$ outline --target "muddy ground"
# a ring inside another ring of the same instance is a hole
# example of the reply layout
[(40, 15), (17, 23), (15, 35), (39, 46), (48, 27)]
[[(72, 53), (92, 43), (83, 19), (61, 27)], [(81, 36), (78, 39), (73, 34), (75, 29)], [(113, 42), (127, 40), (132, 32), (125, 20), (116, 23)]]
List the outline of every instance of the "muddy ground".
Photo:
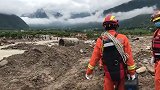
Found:
[[(94, 72), (92, 80), (86, 80), (85, 77), (84, 77), (88, 62), (92, 52), (93, 48), (88, 45), (89, 44), (79, 43), (78, 45), (65, 47), (66, 46), (59, 46), (53, 45), (55, 46), (50, 47), (43, 45), (38, 45), (21, 43), (21, 44), (16, 45), (14, 46), (10, 46), (4, 49), (18, 49), (27, 50), (22, 54), (20, 54), (14, 55), (4, 59), (8, 61), (8, 62), (9, 63), (2, 67), (0, 67), (0, 90), (103, 90), (103, 79), (104, 75), (102, 70), (101, 72), (97, 67), (94, 71)], [(130, 42), (132, 46), (134, 58), (138, 68), (142, 66), (146, 66), (150, 65), (149, 61), (151, 57), (151, 50), (147, 49), (148, 45), (149, 47), (151, 42), (150, 43), (151, 38), (150, 36), (147, 36), (143, 37), (139, 37), (139, 40), (134, 40), (135, 36), (130, 38)], [(140, 90), (153, 90), (154, 88), (154, 78), (153, 74), (152, 74), (147, 71), (146, 72), (139, 74), (139, 86)]]

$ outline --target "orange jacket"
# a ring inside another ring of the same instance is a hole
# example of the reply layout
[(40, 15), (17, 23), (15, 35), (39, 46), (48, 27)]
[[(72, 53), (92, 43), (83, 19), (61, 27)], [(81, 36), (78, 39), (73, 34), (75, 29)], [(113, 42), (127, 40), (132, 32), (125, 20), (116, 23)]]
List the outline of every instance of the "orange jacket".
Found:
[[(156, 60), (155, 63), (155, 68), (154, 66), (155, 70), (155, 90), (160, 90), (160, 73), (159, 75), (160, 71), (160, 60)], [(157, 29), (154, 33), (154, 37), (155, 37), (157, 33), (156, 32), (160, 33), (160, 29)], [(153, 51), (153, 55), (154, 57), (154, 53)], [(152, 46), (152, 48), (153, 48), (153, 47)]]
[[(131, 75), (135, 74), (135, 65), (132, 55), (132, 53), (128, 38), (124, 35), (122, 34), (118, 34), (116, 38), (121, 42), (124, 47), (125, 54), (126, 52), (129, 56), (129, 57), (126, 63), (127, 63), (128, 74), (129, 73)], [(94, 68), (95, 67), (97, 62), (101, 59), (102, 55), (102, 40), (99, 38), (98, 37), (96, 44), (94, 48), (94, 51), (93, 52), (89, 63), (88, 66), (86, 73), (87, 74), (89, 75), (93, 73), (92, 72)], [(117, 34), (116, 33), (116, 31), (114, 30), (109, 30), (109, 33), (113, 35)]]

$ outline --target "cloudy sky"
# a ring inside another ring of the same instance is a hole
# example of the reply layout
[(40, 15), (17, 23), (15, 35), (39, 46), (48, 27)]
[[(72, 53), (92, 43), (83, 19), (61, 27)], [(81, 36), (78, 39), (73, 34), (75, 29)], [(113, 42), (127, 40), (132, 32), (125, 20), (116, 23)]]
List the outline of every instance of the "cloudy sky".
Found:
[[(108, 9), (119, 5), (128, 2), (132, 0), (0, 0), (0, 13), (15, 14), (19, 16), (26, 13), (32, 13), (36, 11), (38, 9), (42, 8), (45, 10), (50, 11), (61, 12), (63, 15), (63, 17), (58, 19), (51, 17), (48, 19), (37, 19), (25, 18), (27, 17), (21, 19), (25, 20), (28, 24), (42, 24), (51, 23), (57, 21), (62, 21), (68, 23), (75, 23), (92, 22), (96, 21), (101, 22), (103, 19), (103, 17), (100, 17), (103, 11)], [(151, 6), (153, 7), (144, 7), (140, 9), (136, 9), (128, 12), (118, 12), (112, 14), (116, 15), (120, 20), (128, 19), (141, 14), (152, 13), (155, 6)], [(87, 12), (92, 13), (94, 12), (97, 11), (97, 13), (88, 17), (82, 18), (73, 19), (69, 19), (70, 15), (72, 13), (76, 13)], [(63, 20), (65, 19), (68, 19), (67, 21)]]

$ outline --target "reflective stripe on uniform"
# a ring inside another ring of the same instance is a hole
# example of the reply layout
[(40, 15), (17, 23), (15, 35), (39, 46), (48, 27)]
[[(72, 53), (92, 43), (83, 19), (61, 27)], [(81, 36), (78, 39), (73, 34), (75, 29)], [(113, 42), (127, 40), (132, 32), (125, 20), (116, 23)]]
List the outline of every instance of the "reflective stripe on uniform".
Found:
[(155, 55), (160, 55), (160, 53), (155, 53)]
[(101, 49), (102, 47), (102, 53), (104, 49), (104, 48), (102, 45)]
[(160, 18), (160, 17), (156, 17), (158, 18), (153, 19), (153, 22), (159, 20)]
[(92, 70), (93, 69), (95, 68), (91, 65), (89, 64), (88, 63), (88, 68)]
[(128, 70), (134, 70), (136, 68), (135, 64), (131, 66), (127, 66)]
[(115, 46), (114, 45), (114, 43), (112, 42), (108, 43), (105, 43), (103, 47)]

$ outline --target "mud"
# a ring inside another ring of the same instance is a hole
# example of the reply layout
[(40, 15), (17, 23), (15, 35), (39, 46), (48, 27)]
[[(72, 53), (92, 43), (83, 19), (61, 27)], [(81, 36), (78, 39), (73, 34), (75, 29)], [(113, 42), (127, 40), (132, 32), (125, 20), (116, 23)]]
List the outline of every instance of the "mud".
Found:
[[(49, 47), (45, 45), (38, 45), (21, 43), (14, 46), (10, 46), (3, 49), (16, 49), (27, 50), (22, 54), (18, 54), (9, 57), (5, 59), (8, 60), (8, 64), (2, 67), (0, 67), (0, 86), (1, 90), (103, 90), (103, 82), (104, 72), (99, 70), (97, 66), (94, 71), (92, 80), (86, 80), (85, 77), (84, 77), (88, 62), (91, 56), (93, 49), (89, 45), (84, 43), (80, 43), (74, 46), (65, 47), (63, 46), (53, 46)], [(130, 42), (132, 46), (134, 58), (137, 65), (137, 68), (143, 66), (148, 65), (151, 56), (150, 51), (145, 48), (149, 45), (150, 45), (150, 37), (146, 37), (148, 38), (140, 38), (140, 39), (136, 41)], [(139, 86), (140, 90), (153, 90), (154, 88), (154, 76), (153, 76), (147, 71), (144, 73), (139, 75)], [(134, 45), (136, 44), (137, 46)]]

